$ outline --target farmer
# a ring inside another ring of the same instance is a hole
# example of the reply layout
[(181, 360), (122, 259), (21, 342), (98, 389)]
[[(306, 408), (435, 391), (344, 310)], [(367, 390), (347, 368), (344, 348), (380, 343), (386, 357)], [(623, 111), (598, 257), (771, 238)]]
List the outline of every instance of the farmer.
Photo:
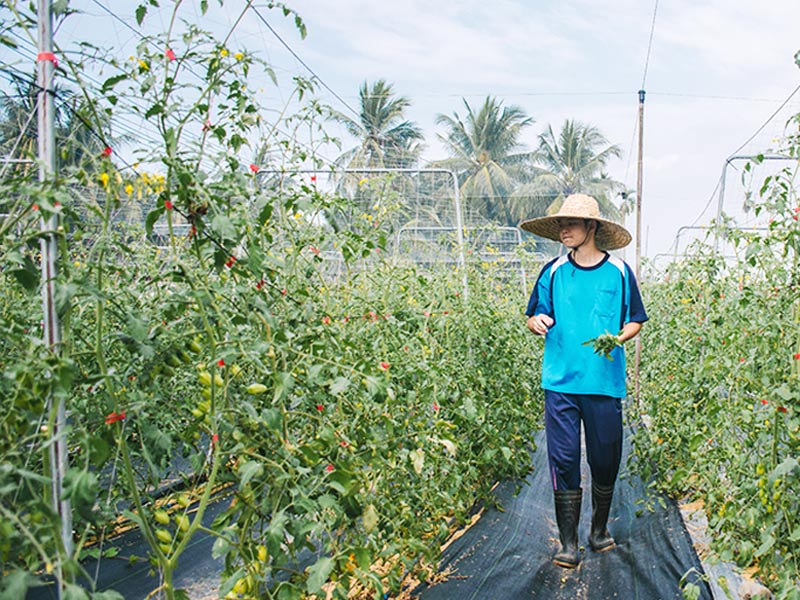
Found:
[[(582, 421), (592, 481), (592, 519), (588, 542), (593, 551), (601, 552), (615, 548), (615, 543), (606, 526), (622, 453), (622, 399), (626, 394), (626, 364), (622, 344), (636, 336), (647, 318), (634, 274), (627, 263), (607, 252), (627, 246), (632, 236), (623, 226), (600, 216), (597, 201), (588, 195), (574, 194), (567, 197), (556, 214), (524, 221), (519, 227), (539, 236), (563, 243), (569, 252), (545, 264), (537, 279), (525, 313), (529, 330), (545, 338), (542, 368), (542, 385), (545, 396), (545, 423), (550, 473), (554, 491), (556, 517), (561, 547), (552, 560), (557, 565), (571, 569), (579, 564), (578, 527), (582, 497), (580, 470), (581, 452), (580, 434)], [(586, 342), (605, 335), (613, 348), (607, 357)]]

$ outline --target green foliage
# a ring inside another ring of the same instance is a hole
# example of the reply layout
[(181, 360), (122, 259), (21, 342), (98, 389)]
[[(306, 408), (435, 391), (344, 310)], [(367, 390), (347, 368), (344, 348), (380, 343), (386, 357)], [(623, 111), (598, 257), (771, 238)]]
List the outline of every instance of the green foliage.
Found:
[(583, 343), (583, 345), (592, 345), (594, 353), (604, 357), (609, 361), (613, 361), (611, 353), (614, 349), (622, 346), (622, 343), (617, 335), (606, 332), (595, 338), (592, 338)]
[(714, 548), (724, 560), (733, 560), (743, 567), (754, 566), (778, 598), (788, 598), (796, 588), (800, 572), (798, 555), (800, 471), (797, 460), (800, 443), (800, 231), (793, 171), (787, 170), (766, 179), (755, 211), (771, 215), (768, 231), (762, 234), (732, 231), (729, 236), (737, 251), (737, 258), (728, 261), (708, 247), (700, 246), (644, 288), (651, 319), (644, 331), (643, 349), (642, 394), (652, 425), (637, 432), (636, 451), (657, 469), (659, 485), (672, 494), (702, 499), (708, 512)]
[[(77, 556), (100, 555), (100, 542), (120, 521), (139, 527), (163, 583), (155, 593), (171, 599), (187, 596), (173, 586), (173, 574), (217, 491), (225, 495), (226, 509), (213, 521), (214, 553), (226, 563), (219, 594), (290, 598), (324, 590), (345, 598), (351, 585), (373, 594), (400, 590), (404, 577), (435, 565), (439, 544), (499, 478), (525, 475), (540, 410), (535, 344), (519, 322), (520, 292), (484, 272), (469, 272), (470, 298), (463, 298), (463, 274), (448, 268), (424, 272), (394, 263), (386, 249), (391, 230), (401, 220), (398, 185), (377, 178), (368, 186), (384, 208), (377, 218), (337, 229), (313, 225), (307, 214), (348, 214), (353, 205), (292, 179), (268, 180), (244, 157), (260, 130), (259, 107), (246, 81), (259, 63), (245, 52), (234, 52), (194, 25), (143, 40), (136, 56), (107, 77), (87, 114), (111, 114), (129, 104), (161, 134), (162, 146), (136, 149), (139, 156), (164, 170), (157, 175), (118, 169), (110, 152), (93, 151), (91, 168), (71, 170), (44, 186), (23, 177), (2, 182), (4, 203), (12, 217), (1, 222), (0, 322), (7, 333), (0, 340), (0, 559), (5, 593), (18, 596), (50, 574), (64, 573), (73, 597), (112, 598), (76, 587)], [(59, 268), (55, 286), (64, 339), (57, 349), (43, 345), (40, 291), (39, 216), (58, 215)], [(64, 490), (72, 505), (75, 552), (68, 556), (60, 541), (60, 522), (51, 506), (49, 454), (57, 401), (63, 399), (67, 410), (69, 461)], [(288, 140), (281, 140), (281, 165), (299, 165), (306, 156)], [(296, 558), (309, 548), (319, 553), (316, 562), (303, 572), (294, 569)], [(160, 4), (152, 0), (137, 7), (134, 20), (141, 25)], [(331, 255), (344, 266), (340, 277), (329, 273)], [(292, 117), (313, 127), (314, 111)], [(147, 241), (161, 231), (159, 248)]]

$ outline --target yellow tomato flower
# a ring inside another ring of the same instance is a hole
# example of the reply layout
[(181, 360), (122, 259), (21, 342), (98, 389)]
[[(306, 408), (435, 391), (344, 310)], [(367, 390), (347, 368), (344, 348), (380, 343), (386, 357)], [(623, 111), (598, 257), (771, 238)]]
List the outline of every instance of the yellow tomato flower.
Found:
[(237, 61), (239, 61), (243, 59), (244, 55), (242, 52), (237, 52), (234, 56)]
[(221, 57), (226, 57), (229, 53), (227, 49), (223, 48), (220, 52)]
[(125, 191), (128, 196), (132, 195), (133, 191), (133, 187), (132, 184), (128, 183), (125, 187)]
[(140, 67), (144, 70), (149, 70), (149, 66), (148, 65), (144, 60), (140, 59), (138, 59), (138, 63)]
[(106, 188), (108, 187), (109, 179), (109, 175), (105, 172), (100, 175), (100, 180), (103, 187)]

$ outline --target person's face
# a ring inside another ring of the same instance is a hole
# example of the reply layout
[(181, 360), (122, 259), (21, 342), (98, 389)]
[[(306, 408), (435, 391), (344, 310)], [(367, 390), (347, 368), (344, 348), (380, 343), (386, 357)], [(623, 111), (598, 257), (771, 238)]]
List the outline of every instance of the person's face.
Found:
[(562, 218), (558, 220), (560, 232), (560, 238), (562, 243), (569, 248), (574, 248), (579, 246), (585, 242), (589, 233), (589, 227), (584, 219), (576, 218)]

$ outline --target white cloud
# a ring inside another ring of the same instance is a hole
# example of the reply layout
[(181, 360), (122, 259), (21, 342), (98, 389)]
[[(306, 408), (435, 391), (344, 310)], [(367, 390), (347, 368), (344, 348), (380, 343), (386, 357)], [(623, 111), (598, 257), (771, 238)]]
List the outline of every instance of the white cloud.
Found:
[[(445, 94), (474, 93), (477, 88), (490, 93), (493, 86), (518, 87), (522, 81), (526, 85), (541, 85), (542, 80), (531, 67), (576, 55), (575, 44), (552, 33), (548, 23), (536, 19), (515, 2), (488, 3), (478, 2), (425, 2), (415, 0), (398, 3), (339, 2), (336, 18), (310, 19), (309, 26), (312, 31), (337, 43), (336, 48), (318, 54), (318, 58), (337, 69), (345, 68), (363, 78), (385, 77), (389, 74), (427, 86), (426, 92)], [(298, 9), (307, 4), (311, 15), (317, 14), (311, 7), (319, 1), (298, 2)]]
[(800, 47), (800, 40), (796, 36), (796, 25), (800, 20), (800, 3), (787, 0), (755, 3), (748, 0), (716, 0), (702, 3), (686, 2), (665, 5), (657, 30), (659, 40), (692, 52), (692, 56), (706, 67), (732, 74), (750, 69), (767, 70), (774, 68), (774, 61), (782, 56), (787, 63), (791, 62), (792, 53)]

